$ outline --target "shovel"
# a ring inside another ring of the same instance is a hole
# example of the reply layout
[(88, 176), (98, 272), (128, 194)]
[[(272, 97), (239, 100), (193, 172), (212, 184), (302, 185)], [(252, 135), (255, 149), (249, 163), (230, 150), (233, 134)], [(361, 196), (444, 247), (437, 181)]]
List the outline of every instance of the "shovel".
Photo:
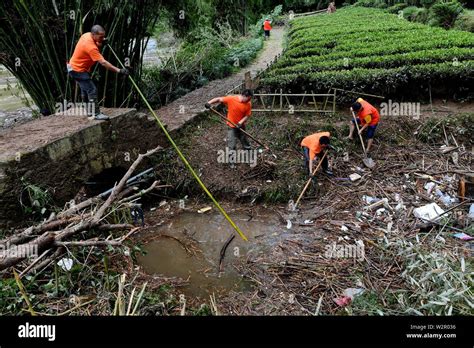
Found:
[(364, 142), (361, 134), (360, 133), (359, 125), (358, 124), (355, 114), (353, 110), (351, 110), (355, 125), (357, 129), (358, 134), (363, 148), (364, 154), (363, 162), (365, 166), (371, 169), (375, 166), (375, 162), (370, 158), (367, 155), (367, 154)]

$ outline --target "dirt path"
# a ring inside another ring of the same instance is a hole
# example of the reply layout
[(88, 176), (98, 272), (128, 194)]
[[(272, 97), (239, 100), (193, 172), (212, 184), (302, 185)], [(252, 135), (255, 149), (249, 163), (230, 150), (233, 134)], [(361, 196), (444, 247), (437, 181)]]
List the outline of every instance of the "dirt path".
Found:
[(282, 52), (283, 48), (283, 42), (284, 28), (275, 28), (272, 32), (270, 40), (266, 42), (263, 50), (259, 55), (254, 63), (244, 68), (238, 73), (226, 78), (212, 81), (207, 85), (191, 92), (164, 107), (156, 110), (157, 116), (168, 125), (169, 130), (174, 130), (179, 128), (186, 123), (205, 110), (204, 105), (211, 98), (224, 95), (235, 86), (240, 84), (243, 80), (246, 72), (250, 71), (253, 77), (258, 71), (262, 70)]

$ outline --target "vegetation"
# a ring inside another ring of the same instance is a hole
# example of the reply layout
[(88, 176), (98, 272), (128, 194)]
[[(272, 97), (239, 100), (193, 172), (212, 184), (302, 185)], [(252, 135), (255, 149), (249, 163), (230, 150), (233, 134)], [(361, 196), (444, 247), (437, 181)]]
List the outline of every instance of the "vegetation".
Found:
[[(353, 5), (360, 7), (370, 7), (386, 9), (390, 13), (398, 14), (402, 17), (408, 20), (445, 28), (446, 29), (456, 28), (462, 30), (472, 31), (472, 26), (468, 25), (456, 24), (457, 21), (466, 22), (466, 18), (470, 16), (468, 10), (463, 9), (463, 3), (457, 0), (359, 0)], [(468, 2), (463, 2), (467, 7)]]
[[(474, 65), (474, 36), (468, 32), (450, 31), (404, 21), (398, 17), (376, 9), (346, 8), (330, 16), (313, 16), (293, 21), (289, 34), (290, 39), (288, 48), (284, 55), (265, 75), (263, 82), (272, 89), (283, 86), (293, 91), (304, 89), (319, 91), (326, 91), (332, 87), (395, 95), (427, 95), (427, 86), (444, 86), (444, 90), (436, 92), (454, 95), (469, 85), (468, 77)], [(367, 22), (367, 15), (373, 20)], [(420, 42), (419, 37), (427, 38)]]
[[(72, 55), (75, 45), (81, 34), (89, 31), (93, 24), (100, 23), (106, 29), (109, 42), (122, 60), (128, 57), (133, 77), (141, 74), (142, 41), (147, 35), (147, 28), (153, 25), (158, 10), (161, 6), (160, 2), (145, 0), (139, 2), (123, 0), (118, 2), (108, 0), (94, 1), (90, 0), (76, 1), (55, 1), (53, 7), (50, 1), (43, 0), (28, 4), (19, 0), (5, 0), (0, 7), (0, 53), (0, 63), (6, 66), (22, 84), (35, 103), (46, 114), (54, 112), (56, 103), (64, 100), (73, 101), (77, 91), (75, 84), (66, 73), (65, 63)], [(128, 80), (117, 75), (97, 68), (93, 71), (94, 79), (99, 81), (99, 95), (107, 106), (118, 106), (126, 100), (131, 90)], [(104, 48), (103, 55), (114, 64), (119, 65), (108, 50)]]
[(228, 48), (224, 43), (208, 38), (204, 38), (196, 42), (185, 42), (177, 52), (162, 67), (152, 66), (145, 68), (142, 81), (142, 86), (148, 100), (154, 107), (158, 107), (178, 98), (192, 90), (203, 86), (212, 80), (226, 77), (252, 61), (263, 46), (263, 39), (260, 37), (246, 38), (240, 36), (238, 42)]

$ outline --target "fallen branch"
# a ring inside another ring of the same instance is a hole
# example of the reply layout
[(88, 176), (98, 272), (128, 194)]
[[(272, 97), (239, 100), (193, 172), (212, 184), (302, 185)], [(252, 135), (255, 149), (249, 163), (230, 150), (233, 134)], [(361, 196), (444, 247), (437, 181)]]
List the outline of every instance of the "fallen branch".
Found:
[(233, 240), (235, 237), (235, 235), (233, 233), (227, 240), (224, 244), (220, 252), (219, 267), (219, 272), (223, 272), (223, 262), (225, 255), (227, 249), (229, 245)]

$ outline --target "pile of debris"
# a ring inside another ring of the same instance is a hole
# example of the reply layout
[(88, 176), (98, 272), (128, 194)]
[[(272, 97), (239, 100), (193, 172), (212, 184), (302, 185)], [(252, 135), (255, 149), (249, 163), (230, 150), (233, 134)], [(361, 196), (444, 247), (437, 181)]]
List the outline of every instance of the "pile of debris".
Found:
[(426, 314), (431, 315), (470, 314), (474, 311), (472, 265), (474, 227), (473, 223), (474, 182), (471, 168), (472, 154), (459, 146), (449, 150), (457, 150), (457, 155), (447, 155), (446, 146), (439, 148), (414, 141), (405, 145), (409, 150), (382, 144), (374, 156), (377, 166), (374, 170), (359, 167), (341, 158), (333, 158), (333, 169), (336, 174), (342, 173), (348, 178), (321, 178), (318, 184), (329, 188), (320, 193), (316, 200), (306, 201), (297, 213), (287, 208), (281, 211), (282, 225), (281, 243), (269, 253), (248, 259), (239, 270), (255, 283), (255, 292), (250, 297), (235, 293), (223, 302), (227, 312), (233, 314), (285, 315), (352, 314)]
[[(139, 204), (136, 203), (143, 195), (151, 191), (166, 186), (159, 186), (159, 181), (154, 181), (151, 186), (141, 191), (134, 185), (128, 186), (129, 178), (144, 158), (152, 155), (162, 148), (158, 147), (138, 157), (118, 184), (105, 195), (100, 195), (86, 200), (78, 204), (69, 204), (62, 212), (54, 213), (45, 221), (37, 225), (18, 231), (10, 236), (0, 240), (0, 271), (5, 271), (14, 266), (18, 268), (21, 267), (20, 277), (32, 272), (39, 271), (47, 267), (67, 252), (69, 247), (114, 246), (119, 246), (134, 233), (141, 229), (130, 222), (130, 216), (137, 223), (140, 213)], [(123, 232), (123, 236), (112, 240), (110, 235), (105, 239), (85, 233), (90, 231), (100, 232), (107, 231)], [(62, 268), (68, 270), (72, 267), (72, 259), (63, 257), (58, 264)], [(87, 240), (70, 240), (77, 237), (88, 238)], [(120, 217), (125, 215), (129, 219)]]

